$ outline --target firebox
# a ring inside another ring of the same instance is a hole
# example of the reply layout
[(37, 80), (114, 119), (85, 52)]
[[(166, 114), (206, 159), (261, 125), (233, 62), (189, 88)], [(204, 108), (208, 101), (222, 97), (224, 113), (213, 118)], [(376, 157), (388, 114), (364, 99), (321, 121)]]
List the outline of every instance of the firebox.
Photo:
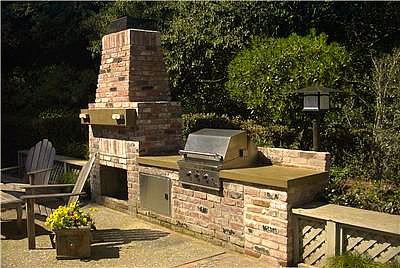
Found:
[(101, 195), (111, 197), (121, 200), (128, 200), (128, 194), (127, 175), (127, 171), (123, 169), (100, 165), (100, 173)]

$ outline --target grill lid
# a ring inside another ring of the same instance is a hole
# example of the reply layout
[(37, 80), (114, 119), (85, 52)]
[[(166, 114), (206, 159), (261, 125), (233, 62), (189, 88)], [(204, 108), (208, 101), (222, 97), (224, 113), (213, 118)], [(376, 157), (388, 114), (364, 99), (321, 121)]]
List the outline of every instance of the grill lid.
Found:
[(189, 134), (184, 150), (179, 151), (186, 157), (212, 159), (226, 162), (236, 158), (245, 156), (247, 154), (248, 146), (248, 142), (246, 132), (242, 130), (222, 129), (208, 129), (206, 128)]

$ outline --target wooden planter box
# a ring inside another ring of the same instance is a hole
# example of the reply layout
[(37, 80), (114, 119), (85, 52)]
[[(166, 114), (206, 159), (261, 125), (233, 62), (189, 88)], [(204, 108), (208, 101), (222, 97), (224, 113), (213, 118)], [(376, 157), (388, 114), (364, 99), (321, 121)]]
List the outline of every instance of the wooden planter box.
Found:
[(57, 259), (77, 259), (86, 258), (90, 257), (91, 252), (90, 247), (91, 235), (91, 231), (89, 227), (80, 227), (82, 228), (71, 229), (67, 229), (59, 230), (55, 231), (56, 237), (56, 247)]

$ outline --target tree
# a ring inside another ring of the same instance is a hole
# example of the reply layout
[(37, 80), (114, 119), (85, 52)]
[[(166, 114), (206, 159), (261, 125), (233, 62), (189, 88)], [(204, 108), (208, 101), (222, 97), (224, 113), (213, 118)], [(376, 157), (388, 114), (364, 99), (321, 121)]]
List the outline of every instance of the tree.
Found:
[(379, 59), (373, 59), (373, 77), (371, 85), (375, 96), (375, 118), (373, 128), (375, 146), (374, 157), (374, 162), (376, 169), (376, 176), (384, 178), (390, 178), (400, 180), (400, 49), (398, 48), (393, 50), (392, 54), (383, 57)]
[(316, 85), (339, 89), (343, 83), (346, 69), (350, 61), (350, 55), (344, 48), (336, 43), (328, 44), (327, 38), (325, 34), (316, 35), (314, 30), (308, 35), (303, 37), (296, 34), (293, 34), (286, 38), (275, 38), (257, 39), (250, 48), (239, 53), (229, 65), (229, 80), (226, 85), (231, 97), (245, 103), (253, 116), (264, 123), (297, 126), (303, 125), (301, 109), (295, 91), (301, 88)]
[[(1, 71), (2, 105), (2, 162), (12, 162), (17, 150), (29, 148), (39, 139), (43, 138), (33, 125), (42, 112), (62, 111), (76, 119), (77, 113), (88, 101), (94, 94), (98, 66), (93, 63), (90, 53), (87, 51), (88, 41), (86, 37), (87, 31), (81, 27), (81, 21), (96, 12), (102, 3), (57, 2), (53, 3), (45, 2), (7, 2), (2, 4), (2, 67)], [(64, 134), (57, 147), (58, 153), (63, 153), (63, 146), (67, 147), (70, 142), (86, 142), (87, 137), (79, 131), (74, 135)], [(74, 124), (71, 129), (79, 129), (79, 120), (71, 120)], [(48, 124), (49, 127), (57, 128), (54, 124)], [(76, 114), (70, 114), (72, 110)]]

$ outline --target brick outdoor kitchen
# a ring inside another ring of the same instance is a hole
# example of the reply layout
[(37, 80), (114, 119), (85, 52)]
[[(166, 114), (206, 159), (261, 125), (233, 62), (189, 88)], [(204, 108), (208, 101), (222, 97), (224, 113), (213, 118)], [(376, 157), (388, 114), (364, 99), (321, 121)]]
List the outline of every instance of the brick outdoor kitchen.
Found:
[[(89, 104), (87, 110), (82, 110), (82, 122), (89, 125), (89, 145), (91, 154), (96, 153), (96, 162), (90, 178), (93, 201), (132, 214), (132, 217), (140, 217), (249, 255), (263, 259), (269, 264), (286, 266), (293, 264), (293, 229), (296, 223), (292, 219), (291, 208), (310, 202), (323, 188), (328, 179), (329, 163), (329, 153), (302, 151), (274, 148), (258, 148), (259, 154), (270, 160), (271, 164), (259, 167), (221, 170), (220, 175), (222, 182), (221, 191), (213, 191), (193, 186), (183, 185), (179, 178), (179, 168), (176, 161), (181, 158), (177, 153), (183, 146), (181, 139), (181, 108), (179, 102), (172, 102), (160, 42), (160, 32), (132, 29), (127, 29), (105, 35), (102, 40), (102, 55), (95, 102)], [(140, 183), (147, 183), (146, 179), (160, 181), (166, 190), (159, 196), (160, 188), (156, 186), (145, 187)], [(116, 122), (106, 123), (94, 118), (96, 113), (112, 119)], [(149, 197), (167, 208), (160, 211), (151, 203), (146, 203)], [(129, 122), (125, 120), (129, 115), (134, 119)]]

